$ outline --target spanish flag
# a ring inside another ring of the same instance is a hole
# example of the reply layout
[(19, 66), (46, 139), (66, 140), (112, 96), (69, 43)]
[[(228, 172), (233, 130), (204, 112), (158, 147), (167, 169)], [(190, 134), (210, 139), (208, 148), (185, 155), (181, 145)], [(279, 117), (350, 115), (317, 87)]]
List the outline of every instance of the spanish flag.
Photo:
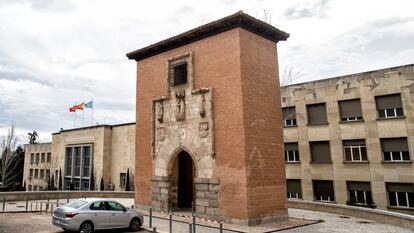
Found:
[(82, 103), (78, 105), (75, 105), (75, 109), (83, 110), (85, 107), (84, 103)]

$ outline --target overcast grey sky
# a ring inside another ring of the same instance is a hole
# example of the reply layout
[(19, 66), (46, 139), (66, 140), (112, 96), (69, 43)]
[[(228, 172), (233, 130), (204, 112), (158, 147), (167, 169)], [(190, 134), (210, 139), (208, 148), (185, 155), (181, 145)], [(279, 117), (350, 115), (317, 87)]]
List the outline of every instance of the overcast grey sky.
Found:
[[(23, 135), (32, 130), (38, 130), (43, 141), (50, 140), (51, 132), (73, 127), (75, 114), (67, 112), (70, 105), (95, 98), (94, 122), (114, 124), (135, 121), (135, 63), (126, 59), (126, 53), (241, 10), (263, 20), (265, 9), (273, 25), (291, 34), (287, 42), (278, 43), (280, 68), (288, 66), (304, 74), (299, 82), (406, 64), (414, 63), (414, 1), (395, 0), (391, 1), (323, 0), (304, 1), (300, 0), (281, 1), (251, 0), (193, 1), (77, 0), (0, 0), (0, 135), (4, 134), (7, 127), (12, 123), (16, 124), (18, 134)], [(85, 125), (91, 122), (90, 111), (85, 111)], [(77, 127), (82, 125), (82, 113), (77, 113)]]

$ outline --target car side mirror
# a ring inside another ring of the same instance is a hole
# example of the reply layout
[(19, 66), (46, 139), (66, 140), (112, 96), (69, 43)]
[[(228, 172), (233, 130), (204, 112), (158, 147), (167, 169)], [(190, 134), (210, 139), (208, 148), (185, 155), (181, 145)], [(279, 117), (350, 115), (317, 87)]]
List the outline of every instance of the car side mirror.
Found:
[(123, 212), (127, 212), (127, 209), (125, 208), (124, 207)]

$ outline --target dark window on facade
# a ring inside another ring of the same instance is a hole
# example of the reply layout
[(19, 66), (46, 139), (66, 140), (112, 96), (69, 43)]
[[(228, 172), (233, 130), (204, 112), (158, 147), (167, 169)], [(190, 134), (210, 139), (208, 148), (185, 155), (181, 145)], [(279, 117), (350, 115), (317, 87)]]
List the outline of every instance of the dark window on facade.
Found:
[(120, 173), (120, 186), (121, 188), (125, 188), (126, 186), (126, 173)]
[(302, 199), (301, 182), (301, 180), (289, 179), (286, 180), (287, 184), (287, 197), (293, 199)]
[(315, 104), (307, 105), (307, 112), (308, 120), (308, 124), (324, 124), (328, 123), (327, 118), (326, 108), (325, 103), (318, 103), (320, 104)]
[(82, 179), (82, 190), (86, 191), (89, 190), (90, 190), (90, 183), (89, 179)]
[(282, 108), (283, 118), (284, 126), (287, 127), (291, 126), (295, 126), (297, 125), (296, 114), (295, 108), (293, 105), (292, 107), (288, 107)]
[(38, 153), (36, 153), (36, 161), (34, 162), (39, 163), (40, 161), (40, 154)]
[(173, 85), (171, 86), (175, 86), (187, 83), (187, 64), (185, 61), (184, 63), (178, 64), (173, 66)]
[(72, 174), (72, 149), (71, 147), (67, 147), (66, 149), (66, 153), (65, 170), (65, 175), (67, 176), (71, 176)]
[(409, 161), (410, 157), (408, 148), (407, 139), (405, 138), (387, 138), (385, 139), (381, 139), (381, 143), (384, 161), (396, 162), (401, 161)]
[(33, 176), (33, 169), (30, 169), (29, 172), (29, 178), (30, 180)]
[(324, 201), (333, 202), (335, 201), (334, 190), (333, 181), (327, 181), (317, 180), (313, 180), (313, 185), (314, 199), (318, 201)]
[(341, 121), (353, 121), (362, 120), (362, 113), (360, 99), (352, 99), (354, 100), (349, 100), (339, 101), (339, 105)]
[(344, 152), (345, 156), (345, 161), (355, 162), (362, 161), (367, 161), (367, 152), (365, 142), (365, 140), (344, 140), (343, 143)]
[(41, 162), (44, 163), (45, 161), (45, 153), (41, 153)]
[(30, 161), (32, 165), (34, 162), (34, 158), (35, 160), (34, 155), (34, 153), (31, 153), (30, 156)]
[(28, 191), (32, 191), (32, 185), (28, 185)]
[(299, 158), (298, 143), (285, 143), (284, 145), (285, 161), (288, 162), (299, 162), (300, 160)]
[(50, 171), (50, 169), (46, 169), (46, 178), (49, 179), (51, 178)]
[(75, 155), (75, 159), (74, 163), (75, 169), (74, 176), (79, 177), (80, 175), (81, 158), (81, 147), (75, 147), (74, 149)]
[(35, 173), (34, 177), (37, 178), (39, 177), (39, 173), (38, 169), (35, 169)]
[(378, 115), (379, 118), (392, 118), (402, 116), (404, 115), (403, 110), (400, 94), (392, 94), (394, 95), (379, 96), (375, 97)]
[(373, 203), (370, 184), (369, 182), (359, 182), (347, 181), (348, 195), (348, 200), (347, 204), (350, 205), (359, 205), (363, 206), (372, 205)]
[(49, 151), (47, 154), (47, 162), (50, 163), (51, 161), (51, 154)]
[(330, 148), (330, 146), (329, 141), (319, 141), (317, 142), (310, 142), (311, 154), (311, 161), (314, 163), (331, 163)]
[(65, 175), (64, 186), (65, 190), (90, 190), (90, 169), (92, 157), (92, 145), (78, 145), (76, 146), (66, 147), (65, 164)]
[(45, 173), (44, 169), (40, 169), (40, 178), (43, 179), (45, 178)]
[(89, 177), (90, 175), (90, 167), (91, 151), (91, 147), (89, 146), (85, 147), (83, 147), (83, 177)]
[(412, 183), (386, 183), (386, 187), (388, 196), (389, 206), (399, 207), (406, 208), (413, 208), (414, 206), (414, 184)]

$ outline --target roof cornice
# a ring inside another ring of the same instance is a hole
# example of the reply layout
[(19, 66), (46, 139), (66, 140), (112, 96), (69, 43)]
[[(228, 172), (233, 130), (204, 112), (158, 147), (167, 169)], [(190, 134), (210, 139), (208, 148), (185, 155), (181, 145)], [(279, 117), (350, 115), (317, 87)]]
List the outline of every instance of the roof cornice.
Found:
[(126, 54), (127, 58), (138, 61), (187, 44), (230, 30), (239, 27), (263, 37), (276, 43), (279, 41), (285, 41), (289, 37), (289, 33), (284, 32), (269, 24), (253, 17), (240, 11), (239, 12), (193, 29), (178, 35), (148, 46)]

